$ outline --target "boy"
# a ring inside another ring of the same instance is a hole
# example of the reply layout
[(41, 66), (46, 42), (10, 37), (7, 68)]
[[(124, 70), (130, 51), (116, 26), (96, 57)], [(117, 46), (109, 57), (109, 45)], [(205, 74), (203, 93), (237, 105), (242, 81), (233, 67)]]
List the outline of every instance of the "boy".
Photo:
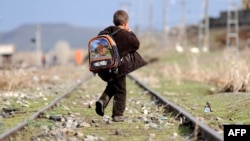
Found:
[[(113, 16), (113, 20), (114, 26), (109, 26), (99, 33), (100, 34), (107, 32), (111, 33), (119, 29), (122, 29), (114, 35), (114, 39), (118, 48), (119, 54), (122, 59), (122, 64), (118, 67), (118, 74), (110, 73), (106, 71), (98, 73), (98, 74), (103, 80), (107, 82), (107, 85), (105, 89), (99, 99), (96, 103), (96, 113), (101, 116), (105, 115), (104, 114), (104, 110), (108, 104), (112, 97), (114, 97), (113, 102), (112, 119), (116, 122), (121, 122), (125, 119), (123, 115), (126, 107), (126, 74), (127, 74), (147, 64), (141, 56), (136, 52), (139, 48), (140, 43), (135, 34), (131, 30), (128, 25), (129, 18), (127, 13), (123, 10), (117, 10)], [(131, 62), (131, 57), (135, 59)]]

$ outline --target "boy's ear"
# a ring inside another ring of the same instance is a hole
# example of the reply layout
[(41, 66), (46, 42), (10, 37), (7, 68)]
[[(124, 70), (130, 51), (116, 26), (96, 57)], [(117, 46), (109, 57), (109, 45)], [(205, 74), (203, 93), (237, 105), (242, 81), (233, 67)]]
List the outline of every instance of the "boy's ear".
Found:
[(128, 22), (125, 23), (121, 26), (126, 27), (128, 26)]
[(128, 26), (128, 22), (125, 22), (125, 26)]

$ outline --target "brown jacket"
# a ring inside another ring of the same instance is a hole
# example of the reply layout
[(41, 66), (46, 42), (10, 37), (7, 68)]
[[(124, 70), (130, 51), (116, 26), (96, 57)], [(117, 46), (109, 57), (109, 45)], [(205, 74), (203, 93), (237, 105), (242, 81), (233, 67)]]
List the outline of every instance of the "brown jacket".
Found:
[[(111, 81), (123, 75), (125, 75), (137, 69), (146, 65), (147, 63), (139, 54), (137, 51), (139, 49), (140, 43), (136, 36), (133, 32), (131, 32), (124, 30), (120, 30), (119, 32), (114, 35), (114, 39), (118, 48), (118, 53), (119, 51), (120, 58), (122, 58), (122, 62), (120, 66), (118, 68), (118, 73), (111, 73), (108, 71), (104, 71), (97, 74), (105, 81)], [(112, 33), (113, 32), (120, 28), (116, 26), (109, 26), (99, 33), (100, 34), (102, 34), (104, 32)]]

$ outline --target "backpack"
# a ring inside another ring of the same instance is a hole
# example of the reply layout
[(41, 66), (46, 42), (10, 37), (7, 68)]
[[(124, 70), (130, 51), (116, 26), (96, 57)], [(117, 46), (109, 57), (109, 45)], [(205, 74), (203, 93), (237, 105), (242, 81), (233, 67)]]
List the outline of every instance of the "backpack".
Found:
[(118, 67), (121, 63), (121, 61), (116, 44), (112, 36), (114, 35), (122, 29), (118, 29), (112, 33), (104, 32), (100, 32), (102, 33), (90, 39), (88, 44), (89, 62), (89, 70), (95, 74), (104, 70), (109, 70), (110, 73), (118, 73)]

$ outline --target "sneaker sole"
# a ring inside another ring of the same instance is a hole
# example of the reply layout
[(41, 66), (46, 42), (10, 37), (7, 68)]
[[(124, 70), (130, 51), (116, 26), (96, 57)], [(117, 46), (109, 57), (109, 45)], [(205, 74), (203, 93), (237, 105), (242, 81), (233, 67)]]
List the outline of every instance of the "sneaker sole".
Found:
[(129, 118), (127, 117), (121, 117), (123, 118), (120, 117), (116, 118), (118, 117), (113, 117), (113, 121), (116, 122), (123, 122), (127, 120)]
[(122, 119), (116, 120), (114, 119), (113, 118), (113, 122), (124, 122), (126, 120)]
[(98, 100), (96, 103), (96, 113), (101, 116), (105, 115), (104, 114), (103, 107), (102, 102), (101, 104)]

